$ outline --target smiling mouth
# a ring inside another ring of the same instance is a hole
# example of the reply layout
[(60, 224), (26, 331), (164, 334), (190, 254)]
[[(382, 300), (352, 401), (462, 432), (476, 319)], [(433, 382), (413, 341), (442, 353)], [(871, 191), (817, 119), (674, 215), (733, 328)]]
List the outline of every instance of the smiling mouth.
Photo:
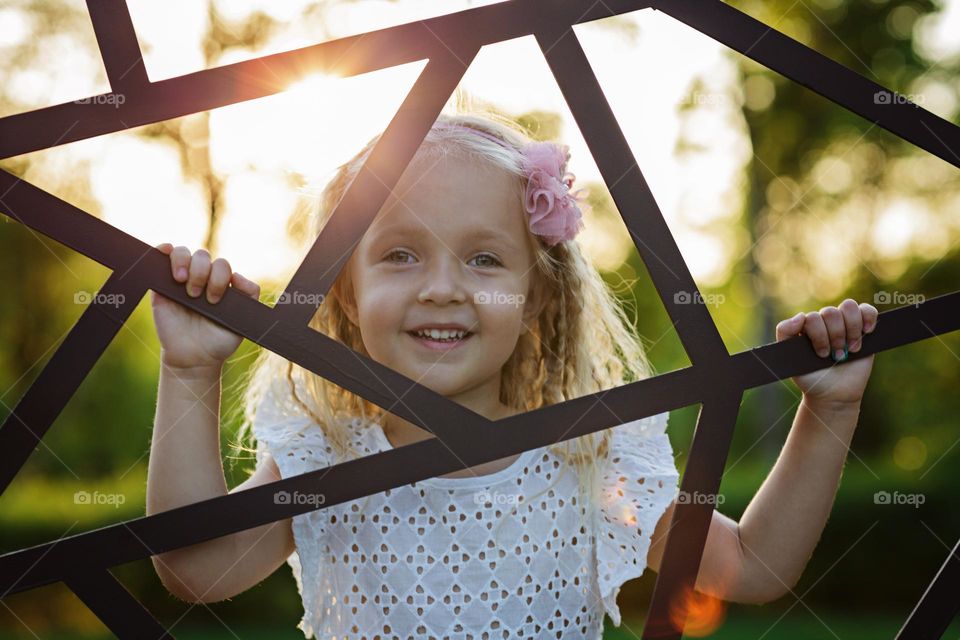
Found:
[(454, 348), (466, 342), (475, 335), (473, 332), (467, 332), (460, 338), (455, 337), (443, 338), (434, 338), (424, 335), (419, 334), (413, 331), (405, 332), (419, 343), (429, 348), (442, 350)]

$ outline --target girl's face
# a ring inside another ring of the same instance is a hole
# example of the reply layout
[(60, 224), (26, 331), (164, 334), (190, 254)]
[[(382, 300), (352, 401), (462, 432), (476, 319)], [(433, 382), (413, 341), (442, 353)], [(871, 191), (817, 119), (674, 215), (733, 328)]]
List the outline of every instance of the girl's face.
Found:
[[(354, 299), (343, 305), (351, 320), (359, 326), (364, 345), (373, 359), (467, 407), (488, 406), (491, 397), (498, 402), (501, 368), (513, 353), (519, 337), (535, 319), (542, 296), (535, 285), (534, 256), (525, 234), (526, 213), (512, 188), (516, 179), (504, 171), (472, 161), (447, 157), (422, 171), (413, 162), (347, 262)], [(413, 335), (415, 328), (456, 324), (470, 332), (465, 339), (441, 346)]]

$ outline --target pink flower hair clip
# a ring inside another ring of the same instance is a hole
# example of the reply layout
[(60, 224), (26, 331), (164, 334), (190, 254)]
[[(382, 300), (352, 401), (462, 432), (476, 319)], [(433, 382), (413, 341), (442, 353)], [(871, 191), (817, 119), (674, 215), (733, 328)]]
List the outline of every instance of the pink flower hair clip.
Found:
[(583, 227), (580, 199), (587, 193), (585, 189), (570, 192), (576, 176), (566, 171), (566, 166), (570, 156), (569, 147), (551, 142), (533, 142), (521, 149), (528, 180), (526, 189), (524, 206), (530, 217), (530, 230), (543, 238), (550, 247), (560, 242), (573, 239)]
[[(546, 244), (551, 247), (561, 242), (573, 239), (584, 227), (580, 205), (587, 206), (582, 202), (588, 190), (582, 189), (570, 192), (576, 175), (565, 171), (570, 155), (568, 146), (550, 142), (532, 142), (518, 149), (523, 159), (523, 170), (527, 178), (524, 207), (529, 215), (528, 225), (532, 233), (541, 237)], [(465, 129), (496, 142), (503, 146), (511, 146), (502, 139), (475, 128), (457, 124), (437, 123), (435, 127), (452, 127)]]

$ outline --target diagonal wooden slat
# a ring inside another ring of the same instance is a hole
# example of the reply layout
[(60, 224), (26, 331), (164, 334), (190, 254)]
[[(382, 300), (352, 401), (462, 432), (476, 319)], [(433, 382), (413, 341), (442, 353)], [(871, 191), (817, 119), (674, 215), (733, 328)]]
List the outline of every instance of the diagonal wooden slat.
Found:
[[(704, 34), (851, 111), (955, 166), (960, 168), (960, 127), (903, 98), (892, 100), (895, 93), (761, 22), (718, 0), (655, 0), (650, 6), (673, 17)], [(886, 98), (876, 98), (878, 91)]]
[(951, 622), (960, 610), (960, 600), (957, 596), (957, 586), (960, 582), (960, 541), (958, 541), (947, 558), (898, 633), (895, 640), (924, 640), (928, 638), (940, 638), (945, 634)]
[(391, 193), (448, 99), (455, 90), (478, 49), (460, 43), (457, 50), (430, 60), (408, 96), (371, 152), (335, 209), (331, 217), (286, 287), (284, 297), (290, 303), (276, 306), (275, 314), (280, 322), (305, 325), (316, 312), (319, 298), (308, 294), (326, 295), (356, 246)]
[(30, 387), (0, 426), (0, 495), (4, 492), (105, 350), (136, 307), (144, 292), (132, 282), (122, 283), (115, 272), (93, 297), (89, 305)]
[(144, 89), (149, 83), (146, 69), (128, 7), (125, 0), (87, 0), (87, 7), (94, 29), (101, 55), (113, 94), (122, 94)]
[(64, 582), (84, 603), (119, 639), (142, 640), (148, 638), (152, 640), (174, 640), (173, 636), (157, 621), (108, 570), (94, 570), (81, 573), (72, 573), (64, 576)]
[(565, 0), (561, 4), (551, 0), (511, 0), (504, 2), (343, 38), (151, 83), (143, 89), (127, 93), (122, 104), (70, 102), (0, 118), (0, 159), (246, 101), (279, 93), (311, 73), (321, 72), (346, 77), (447, 55), (449, 51), (447, 42), (456, 43), (466, 39), (478, 47), (532, 34), (530, 27), (545, 16), (561, 15), (572, 24), (588, 22), (647, 7), (649, 2), (633, 0)]
[(573, 30), (568, 26), (558, 22), (535, 35), (539, 44), (577, 123), (587, 142), (615, 202), (633, 238), (689, 358), (693, 366), (718, 367), (729, 354), (704, 304), (680, 304), (674, 294), (683, 292), (692, 296), (699, 291), (691, 275), (621, 130)]
[[(712, 501), (689, 500), (678, 503), (675, 508), (643, 634), (643, 640), (665, 639), (678, 640), (682, 637), (682, 626), (677, 624), (685, 619), (686, 598), (693, 592), (714, 509)], [(731, 391), (718, 384), (713, 398), (704, 402), (697, 424), (680, 489), (686, 496), (715, 496), (719, 488), (742, 398), (742, 391)]]
[[(186, 295), (183, 285), (172, 278), (169, 267), (169, 257), (158, 250), (70, 204), (5, 171), (0, 171), (0, 212), (6, 211), (12, 218), (76, 250), (119, 273), (119, 279), (156, 291), (332, 381), (359, 394), (453, 443), (461, 442), (452, 432), (487, 423), (485, 418), (443, 397), (389, 368), (308, 327), (280, 325), (273, 314), (277, 311), (229, 288), (218, 305), (209, 304), (204, 297), (194, 299)], [(409, 407), (415, 404), (421, 407), (416, 413)], [(405, 398), (402, 404), (396, 398)]]

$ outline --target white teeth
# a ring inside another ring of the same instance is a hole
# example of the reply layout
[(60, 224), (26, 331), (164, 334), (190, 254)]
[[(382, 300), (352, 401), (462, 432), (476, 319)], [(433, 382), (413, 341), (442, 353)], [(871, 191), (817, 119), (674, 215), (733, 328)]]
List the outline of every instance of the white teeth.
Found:
[(431, 329), (429, 330), (421, 330), (416, 332), (417, 336), (439, 340), (444, 340), (453, 338), (458, 340), (463, 338), (467, 332), (459, 330), (452, 331)]

